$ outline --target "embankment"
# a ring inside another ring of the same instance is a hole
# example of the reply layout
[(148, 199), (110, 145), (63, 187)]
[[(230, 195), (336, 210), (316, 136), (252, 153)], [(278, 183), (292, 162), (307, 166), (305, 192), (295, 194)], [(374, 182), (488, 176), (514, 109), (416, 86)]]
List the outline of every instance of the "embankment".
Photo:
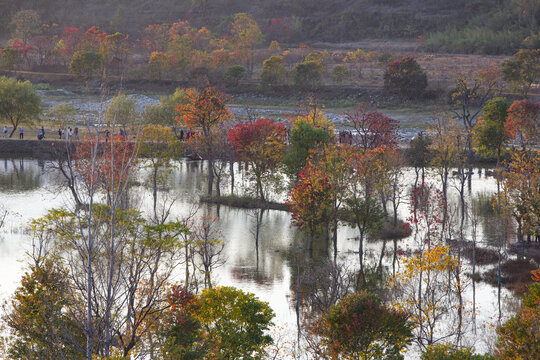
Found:
[(76, 142), (70, 142), (63, 140), (48, 140), (26, 139), (22, 140), (18, 139), (0, 139), (0, 157), (21, 158), (28, 157), (42, 159), (52, 159), (64, 157), (68, 154), (69, 151), (73, 152)]

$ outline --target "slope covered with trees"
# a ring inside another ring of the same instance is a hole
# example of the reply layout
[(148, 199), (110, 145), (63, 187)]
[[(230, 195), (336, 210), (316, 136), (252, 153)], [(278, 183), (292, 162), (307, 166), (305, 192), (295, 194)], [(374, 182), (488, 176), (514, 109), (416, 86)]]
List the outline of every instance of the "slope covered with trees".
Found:
[(452, 52), (489, 53), (513, 53), (519, 48), (523, 40), (528, 39), (528, 46), (535, 47), (539, 41), (538, 26), (540, 15), (540, 4), (538, 0), (521, 0), (511, 1), (493, 0), (455, 1), (451, 2), (439, 0), (338, 0), (330, 2), (322, 2), (315, 0), (281, 0), (277, 1), (261, 0), (248, 1), (242, 0), (179, 0), (157, 0), (151, 3), (141, 0), (98, 1), (66, 0), (53, 0), (45, 2), (30, 0), (16, 2), (5, 0), (0, 0), (0, 6), (3, 10), (0, 16), (0, 33), (8, 33), (11, 18), (18, 10), (29, 9), (36, 10), (45, 22), (53, 22), (61, 25), (76, 24), (83, 26), (97, 25), (109, 31), (120, 31), (134, 34), (149, 24), (189, 20), (194, 26), (206, 26), (214, 32), (226, 32), (234, 13), (245, 12), (252, 14), (262, 27), (268, 41), (275, 40), (282, 42), (348, 42), (371, 38), (415, 38), (428, 39), (428, 49)]

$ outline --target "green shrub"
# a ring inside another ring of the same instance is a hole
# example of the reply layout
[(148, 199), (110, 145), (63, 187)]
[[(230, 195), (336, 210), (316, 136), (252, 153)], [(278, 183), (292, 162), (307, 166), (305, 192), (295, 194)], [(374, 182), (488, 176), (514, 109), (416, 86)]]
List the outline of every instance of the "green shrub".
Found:
[(261, 78), (261, 87), (266, 88), (273, 86), (276, 86), (284, 84), (286, 77), (285, 61), (283, 56), (271, 56), (270, 58), (266, 59), (263, 63)]
[(1, 66), (2, 68), (7, 70), (11, 70), (14, 68), (18, 61), (19, 57), (19, 53), (11, 46), (7, 46), (1, 53), (2, 57)]
[(491, 360), (495, 358), (488, 354), (482, 355), (474, 354), (473, 349), (468, 347), (460, 348), (456, 348), (451, 344), (437, 344), (428, 346), (426, 350), (421, 354), (421, 360)]
[(311, 90), (318, 87), (321, 83), (322, 79), (322, 70), (319, 62), (313, 61), (306, 61), (296, 65), (293, 69), (294, 77), (294, 82), (296, 87), (302, 90)]
[(246, 72), (246, 68), (243, 66), (239, 65), (235, 65), (230, 67), (225, 71), (224, 78), (225, 83), (229, 86), (237, 86), (239, 82), (244, 76)]
[(341, 84), (344, 80), (350, 76), (350, 73), (345, 65), (341, 64), (334, 66), (332, 73), (333, 79), (333, 80), (337, 83)]
[(71, 74), (82, 76), (89, 76), (93, 75), (97, 73), (102, 69), (104, 62), (103, 57), (99, 54), (95, 52), (91, 51), (78, 51), (73, 54), (71, 61), (69, 70)]

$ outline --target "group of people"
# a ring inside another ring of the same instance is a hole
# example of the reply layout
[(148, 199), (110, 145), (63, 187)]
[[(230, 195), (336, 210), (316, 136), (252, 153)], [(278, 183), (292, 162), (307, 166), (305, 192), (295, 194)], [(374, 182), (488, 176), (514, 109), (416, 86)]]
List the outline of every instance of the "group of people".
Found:
[[(20, 126), (19, 131), (19, 139), (24, 139), (24, 130), (23, 126)], [(4, 124), (3, 131), (3, 136), (4, 138), (8, 138), (8, 127), (5, 125)]]
[(196, 132), (191, 130), (187, 130), (185, 133), (183, 129), (178, 130), (176, 127), (172, 127), (172, 130), (176, 137), (180, 140), (184, 140), (184, 139), (188, 140), (193, 136), (197, 133)]
[(63, 139), (72, 140), (74, 137), (77, 141), (79, 138), (79, 130), (77, 126), (73, 129), (70, 127), (68, 127), (63, 129), (59, 127), (58, 131), (59, 139)]
[[(60, 128), (58, 130), (59, 139), (65, 139), (72, 140), (73, 138), (77, 140), (79, 139), (79, 130), (77, 126), (73, 129), (70, 127), (64, 129)], [(37, 139), (41, 140), (45, 138), (45, 130), (42, 125), (38, 132)], [(24, 139), (24, 134), (25, 130), (23, 126), (19, 126), (19, 139)], [(5, 124), (2, 130), (3, 138), (8, 138), (8, 128)]]

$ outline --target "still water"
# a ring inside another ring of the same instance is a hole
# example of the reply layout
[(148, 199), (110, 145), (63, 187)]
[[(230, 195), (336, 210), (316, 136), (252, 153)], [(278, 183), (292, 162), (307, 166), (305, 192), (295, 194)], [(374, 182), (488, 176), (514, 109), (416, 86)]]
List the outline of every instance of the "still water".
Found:
[[(224, 252), (225, 263), (212, 274), (212, 282), (216, 285), (230, 285), (255, 294), (261, 299), (269, 302), (276, 314), (275, 324), (294, 335), (296, 330), (295, 293), (290, 287), (295, 277), (295, 268), (287, 254), (291, 249), (301, 247), (302, 236), (291, 223), (291, 216), (287, 212), (270, 210), (263, 213), (258, 245), (255, 240), (255, 214), (253, 210), (240, 209), (223, 206), (198, 205), (198, 194), (203, 194), (206, 189), (205, 167), (201, 162), (182, 160), (170, 176), (168, 189), (160, 194), (175, 201), (172, 207), (171, 219), (185, 217), (194, 207), (199, 215), (219, 215), (220, 228), (225, 245)], [(31, 242), (26, 226), (29, 220), (42, 216), (50, 209), (64, 206), (71, 201), (69, 192), (60, 186), (58, 174), (51, 170), (48, 162), (34, 159), (0, 159), (0, 208), (8, 211), (5, 225), (0, 231), (0, 301), (4, 301), (14, 292), (25, 269), (25, 254), (30, 250)], [(474, 345), (480, 351), (489, 351), (494, 335), (493, 327), (498, 316), (497, 288), (484, 283), (475, 283), (477, 309), (476, 336), (471, 330), (467, 336), (467, 345)], [(338, 260), (354, 267), (358, 262), (358, 252), (357, 230), (347, 226), (341, 226), (338, 235)], [(475, 173), (466, 196), (469, 203), (479, 194), (491, 194), (497, 190), (496, 180)], [(141, 183), (132, 190), (135, 199), (132, 205), (149, 214), (152, 207), (151, 192), (142, 184), (147, 173), (142, 168), (136, 179)], [(377, 263), (383, 245), (383, 241), (368, 241), (365, 245), (366, 263)], [(502, 289), (502, 307), (505, 318), (510, 315), (517, 302), (512, 293)], [(479, 242), (489, 245), (492, 235), (488, 233), (489, 226), (479, 227), (478, 234)], [(239, 170), (236, 176), (237, 192), (250, 188), (247, 180)], [(390, 242), (385, 245), (387, 253), (384, 258), (384, 265), (391, 270), (392, 246)], [(405, 202), (399, 209), (400, 218), (408, 218), (408, 206)], [(405, 239), (400, 244), (402, 250), (412, 246), (412, 239)], [(409, 186), (413, 180), (413, 172), (409, 169), (405, 173)], [(472, 302), (472, 292), (470, 286), (465, 294), (468, 301)], [(183, 279), (181, 270), (175, 282)], [(450, 193), (455, 198), (455, 192), (450, 185)], [(328, 252), (333, 255), (333, 248)]]

